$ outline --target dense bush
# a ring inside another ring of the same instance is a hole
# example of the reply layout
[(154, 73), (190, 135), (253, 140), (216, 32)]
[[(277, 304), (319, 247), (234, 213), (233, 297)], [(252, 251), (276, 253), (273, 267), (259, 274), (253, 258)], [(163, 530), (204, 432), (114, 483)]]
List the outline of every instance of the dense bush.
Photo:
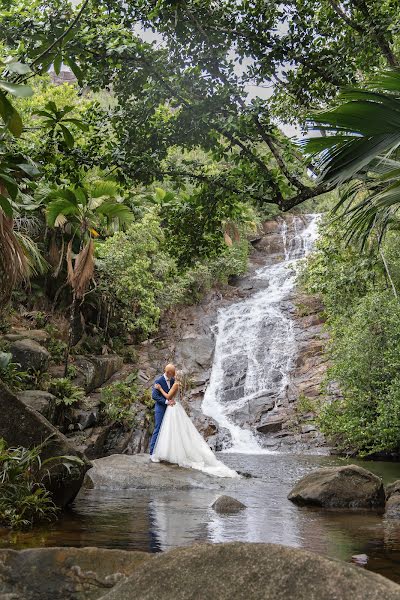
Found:
[(247, 266), (248, 244), (245, 240), (228, 246), (224, 245), (220, 251), (204, 262), (198, 261), (191, 266), (178, 268), (174, 259), (169, 253), (169, 248), (158, 215), (153, 212), (148, 212), (141, 221), (133, 224), (124, 232), (119, 232), (97, 246), (98, 289), (112, 308), (112, 318), (114, 325), (122, 325), (121, 330), (135, 334), (138, 339), (144, 339), (157, 329), (160, 316), (162, 311), (174, 305), (196, 302), (217, 282), (226, 283), (230, 276), (244, 273)]
[(322, 431), (344, 451), (366, 454), (382, 451), (396, 451), (400, 449), (400, 304), (390, 291), (370, 293), (360, 300), (352, 315), (342, 327), (341, 335), (334, 337), (331, 351), (333, 366), (330, 371), (330, 376), (339, 382), (344, 398), (333, 402), (322, 410), (319, 418)]
[[(328, 329), (330, 334), (329, 355), (333, 363), (328, 373), (328, 379), (338, 382), (343, 398), (324, 406), (319, 416), (320, 427), (331, 442), (344, 452), (367, 455), (378, 452), (395, 452), (400, 450), (400, 301), (394, 294), (392, 285), (399, 287), (400, 261), (395, 234), (389, 235), (381, 249), (372, 243), (364, 254), (355, 246), (346, 246), (341, 237), (340, 222), (323, 226), (316, 250), (305, 264), (300, 279), (307, 292), (319, 294), (324, 302)], [(386, 268), (381, 257), (385, 256)]]
[(27, 527), (40, 520), (52, 520), (56, 517), (58, 509), (53, 502), (50, 494), (46, 489), (44, 483), (45, 478), (51, 476), (52, 467), (58, 465), (61, 460), (66, 469), (70, 469), (73, 464), (81, 462), (77, 457), (54, 457), (41, 461), (40, 456), (43, 449), (43, 444), (39, 446), (29, 449), (22, 447), (8, 448), (4, 439), (0, 438), (0, 524), (15, 528)]
[(163, 289), (168, 286), (174, 269), (174, 264), (162, 247), (163, 238), (158, 219), (153, 215), (147, 214), (142, 221), (133, 224), (124, 232), (118, 232), (97, 247), (97, 269), (99, 273), (99, 290), (107, 301), (113, 306), (113, 318), (120, 321), (127, 332), (135, 333), (140, 337), (145, 338), (157, 328), (160, 312), (164, 297), (169, 291)]
[(131, 427), (135, 424), (137, 412), (145, 407), (148, 420), (152, 419), (152, 410), (154, 403), (151, 397), (150, 390), (143, 390), (137, 384), (135, 374), (123, 382), (117, 382), (105, 387), (101, 391), (101, 405), (102, 413), (107, 420)]

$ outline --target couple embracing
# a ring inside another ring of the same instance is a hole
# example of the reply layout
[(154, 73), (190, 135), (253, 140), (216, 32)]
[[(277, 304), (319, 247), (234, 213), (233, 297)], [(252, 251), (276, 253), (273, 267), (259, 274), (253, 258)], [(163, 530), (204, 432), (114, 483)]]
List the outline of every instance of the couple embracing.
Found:
[(217, 459), (186, 413), (180, 401), (180, 393), (182, 385), (182, 372), (176, 372), (175, 365), (167, 364), (163, 375), (156, 379), (152, 392), (152, 397), (155, 401), (155, 426), (150, 445), (150, 458), (152, 462), (166, 461), (183, 467), (196, 469), (212, 475), (223, 477), (237, 477), (238, 475), (235, 471), (229, 468)]

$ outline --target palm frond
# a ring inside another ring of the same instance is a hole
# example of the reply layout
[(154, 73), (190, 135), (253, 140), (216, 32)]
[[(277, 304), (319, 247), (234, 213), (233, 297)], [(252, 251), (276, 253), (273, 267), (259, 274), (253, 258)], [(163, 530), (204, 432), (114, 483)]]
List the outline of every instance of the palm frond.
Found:
[(67, 215), (73, 215), (77, 214), (78, 210), (77, 206), (68, 199), (64, 198), (59, 198), (51, 201), (48, 205), (46, 211), (46, 216), (47, 224), (51, 227), (59, 226), (61, 224), (60, 221), (56, 224), (57, 218), (61, 215), (65, 217)]
[(88, 243), (84, 247), (76, 257), (73, 272), (73, 277), (71, 283), (77, 298), (82, 298), (85, 293), (86, 292), (90, 282), (93, 278), (94, 272), (94, 246), (93, 241), (91, 238)]
[(13, 289), (18, 282), (28, 277), (29, 271), (29, 266), (23, 248), (16, 236), (13, 227), (13, 221), (0, 210), (0, 309), (5, 307), (9, 300)]
[(28, 235), (20, 231), (14, 230), (14, 235), (20, 246), (22, 248), (26, 258), (30, 275), (37, 275), (46, 273), (49, 267), (49, 265), (43, 256), (34, 240)]

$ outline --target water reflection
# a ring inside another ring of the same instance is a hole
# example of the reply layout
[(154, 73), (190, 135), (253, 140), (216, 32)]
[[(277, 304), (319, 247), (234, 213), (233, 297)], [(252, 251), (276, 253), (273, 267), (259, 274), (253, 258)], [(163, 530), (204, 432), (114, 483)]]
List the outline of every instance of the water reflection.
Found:
[[(0, 546), (17, 548), (41, 546), (94, 546), (158, 552), (195, 542), (209, 542), (240, 541), (280, 543), (303, 548), (325, 555), (349, 561), (354, 554), (368, 554), (367, 568), (400, 582), (400, 525), (374, 512), (327, 511), (296, 507), (286, 499), (292, 484), (305, 474), (321, 465), (342, 464), (343, 460), (332, 457), (273, 455), (256, 456), (225, 454), (221, 457), (229, 466), (252, 473), (255, 477), (235, 483), (235, 487), (226, 491), (244, 503), (248, 508), (235, 515), (220, 516), (210, 507), (221, 492), (203, 489), (171, 491), (155, 491), (133, 490), (103, 492), (88, 490), (80, 494), (71, 511), (65, 514), (57, 523), (36, 528), (32, 531), (15, 533), (0, 529)], [(400, 465), (388, 463), (362, 463), (368, 468), (381, 475), (386, 482), (400, 478)]]

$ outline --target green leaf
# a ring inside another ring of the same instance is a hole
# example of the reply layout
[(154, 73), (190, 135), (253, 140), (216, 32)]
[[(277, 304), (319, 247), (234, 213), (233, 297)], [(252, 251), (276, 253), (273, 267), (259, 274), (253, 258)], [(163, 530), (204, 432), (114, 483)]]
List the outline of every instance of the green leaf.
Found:
[(115, 182), (111, 181), (103, 180), (105, 181), (96, 182), (93, 190), (91, 194), (92, 198), (109, 197), (115, 197), (118, 192), (118, 187)]
[(6, 62), (7, 68), (10, 72), (16, 73), (20, 75), (24, 75), (30, 73), (31, 70), (29, 66), (18, 61), (14, 60), (13, 60), (9, 62)]
[(118, 203), (111, 201), (106, 201), (97, 208), (96, 212), (104, 215), (109, 219), (118, 219), (121, 223), (128, 224), (133, 221), (134, 216), (130, 209), (126, 205)]
[(77, 213), (77, 209), (76, 205), (70, 202), (64, 198), (60, 198), (53, 201), (47, 206), (46, 213), (47, 222), (50, 227), (54, 227), (55, 222), (58, 216), (61, 214), (65, 216), (72, 215)]
[(84, 123), (78, 119), (72, 118), (67, 118), (62, 120), (64, 121), (62, 122), (68, 122), (72, 123), (76, 126), (81, 130), (84, 131), (88, 131), (88, 125)]
[(17, 196), (18, 192), (18, 187), (17, 182), (13, 178), (8, 175), (4, 173), (0, 173), (0, 180), (7, 189), (8, 192), (13, 200), (15, 200)]
[(62, 132), (64, 140), (66, 144), (69, 149), (73, 148), (74, 144), (74, 138), (68, 128), (63, 125), (59, 122), (59, 126)]
[(62, 56), (61, 51), (55, 58), (53, 64), (54, 70), (57, 75), (59, 75), (61, 70), (62, 60)]
[(60, 188), (50, 193), (48, 197), (51, 200), (56, 200), (61, 198), (66, 200), (70, 203), (74, 205), (76, 207), (78, 206), (78, 202), (76, 197), (74, 193), (70, 189), (66, 188)]
[(74, 74), (77, 78), (79, 83), (81, 84), (83, 80), (83, 73), (79, 66), (76, 63), (71, 57), (68, 57), (65, 61), (71, 69)]
[(0, 208), (4, 211), (5, 215), (11, 218), (13, 215), (13, 210), (10, 201), (4, 196), (0, 194)]
[(31, 87), (26, 85), (22, 85), (11, 83), (0, 79), (0, 88), (9, 93), (17, 97), (28, 97), (33, 95), (33, 91)]
[(17, 167), (31, 177), (34, 177), (40, 174), (40, 172), (36, 165), (29, 163), (20, 163), (16, 165), (18, 166)]
[(22, 119), (17, 111), (2, 92), (0, 92), (0, 114), (6, 126), (9, 130), (15, 137), (19, 137), (22, 133), (23, 127)]

